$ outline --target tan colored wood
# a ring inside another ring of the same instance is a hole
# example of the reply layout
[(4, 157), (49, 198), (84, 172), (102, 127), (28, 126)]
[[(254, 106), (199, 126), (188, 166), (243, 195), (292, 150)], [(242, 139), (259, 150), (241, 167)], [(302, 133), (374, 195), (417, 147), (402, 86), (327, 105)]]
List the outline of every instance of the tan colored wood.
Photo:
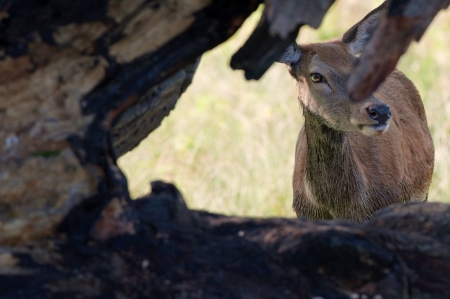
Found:
[(110, 47), (109, 54), (116, 58), (117, 62), (122, 63), (127, 63), (144, 54), (157, 49), (170, 40), (188, 28), (195, 21), (194, 13), (209, 4), (210, 0), (197, 0), (180, 3), (177, 1), (159, 1), (160, 6), (157, 10), (149, 6), (145, 7), (129, 22), (125, 26), (123, 33), (126, 36)]

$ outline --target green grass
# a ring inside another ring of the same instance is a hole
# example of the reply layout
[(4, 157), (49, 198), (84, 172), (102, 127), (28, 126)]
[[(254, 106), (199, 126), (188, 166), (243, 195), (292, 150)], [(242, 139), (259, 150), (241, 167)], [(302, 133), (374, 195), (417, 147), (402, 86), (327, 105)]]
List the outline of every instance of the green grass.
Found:
[[(228, 65), (232, 55), (243, 43), (253, 29), (259, 17), (256, 12), (231, 40), (204, 55), (192, 84), (180, 99), (175, 110), (163, 121), (162, 125), (136, 148), (119, 159), (119, 163), (129, 179), (132, 196), (137, 197), (150, 192), (149, 182), (155, 178), (174, 182), (181, 189), (190, 207), (228, 214), (258, 216), (294, 216), (291, 207), (292, 198), (291, 179), (294, 161), (294, 151), (297, 135), (303, 122), (297, 99), (294, 82), (283, 65), (273, 65), (260, 81), (245, 81), (241, 72), (231, 70)], [(448, 51), (450, 47), (450, 21), (447, 13), (438, 17), (427, 32), (420, 43), (413, 46), (401, 61), (399, 67), (417, 86), (423, 97), (436, 150), (436, 165), (429, 197), (430, 201), (447, 201), (450, 197), (450, 116), (450, 73), (450, 55)], [(381, 1), (367, 1), (348, 0), (337, 2), (330, 11), (319, 30), (302, 29), (299, 39), (300, 43), (321, 41), (340, 36)]]

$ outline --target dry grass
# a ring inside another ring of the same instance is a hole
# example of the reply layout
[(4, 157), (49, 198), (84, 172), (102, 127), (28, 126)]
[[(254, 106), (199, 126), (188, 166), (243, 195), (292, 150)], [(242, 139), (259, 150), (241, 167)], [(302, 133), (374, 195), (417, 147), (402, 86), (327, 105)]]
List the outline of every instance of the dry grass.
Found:
[[(283, 66), (275, 64), (259, 82), (246, 82), (240, 72), (232, 71), (228, 66), (231, 56), (245, 40), (253, 28), (259, 16), (253, 15), (236, 36), (226, 43), (204, 55), (193, 83), (179, 101), (176, 108), (157, 130), (141, 143), (139, 147), (122, 157), (119, 162), (129, 179), (132, 195), (136, 197), (149, 192), (149, 180), (162, 179), (175, 182), (183, 192), (191, 208), (204, 209), (220, 213), (257, 216), (294, 216), (291, 207), (292, 196), (291, 183), (296, 138), (302, 123), (302, 118), (296, 98), (294, 83)], [(450, 46), (448, 13), (441, 16), (434, 22), (421, 43), (412, 47), (399, 66), (417, 86), (423, 96), (436, 149), (436, 166), (429, 199), (435, 201), (446, 201), (450, 194), (450, 156), (449, 152), (450, 120), (450, 97), (449, 84), (450, 55), (447, 50)], [(336, 3), (319, 30), (302, 29), (299, 39), (301, 43), (327, 40), (341, 35), (381, 1), (367, 1), (347, 0)]]

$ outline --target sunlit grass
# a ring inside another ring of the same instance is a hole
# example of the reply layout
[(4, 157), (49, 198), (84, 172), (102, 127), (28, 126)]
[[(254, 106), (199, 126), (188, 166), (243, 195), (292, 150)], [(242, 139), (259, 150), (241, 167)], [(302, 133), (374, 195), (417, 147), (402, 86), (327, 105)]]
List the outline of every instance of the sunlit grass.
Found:
[[(175, 110), (163, 121), (162, 125), (134, 150), (119, 159), (119, 163), (129, 179), (132, 196), (137, 197), (150, 191), (149, 182), (155, 179), (162, 179), (175, 182), (182, 191), (191, 208), (202, 209), (229, 214), (259, 216), (295, 216), (291, 209), (292, 195), (291, 181), (296, 138), (303, 121), (298, 104), (294, 83), (283, 66), (274, 64), (260, 81), (245, 81), (241, 72), (231, 70), (228, 65), (232, 54), (241, 46), (252, 30), (259, 17), (254, 14), (231, 40), (203, 56), (192, 85), (179, 101)], [(414, 45), (402, 60), (399, 67), (417, 86), (423, 97), (436, 149), (436, 166), (429, 198), (433, 201), (446, 201), (450, 194), (450, 156), (449, 152), (450, 116), (450, 55), (448, 51), (450, 47), (450, 21), (447, 14), (440, 15), (418, 45)], [(301, 43), (321, 41), (339, 36), (382, 1), (339, 0), (327, 16), (319, 30), (302, 29), (299, 39)]]

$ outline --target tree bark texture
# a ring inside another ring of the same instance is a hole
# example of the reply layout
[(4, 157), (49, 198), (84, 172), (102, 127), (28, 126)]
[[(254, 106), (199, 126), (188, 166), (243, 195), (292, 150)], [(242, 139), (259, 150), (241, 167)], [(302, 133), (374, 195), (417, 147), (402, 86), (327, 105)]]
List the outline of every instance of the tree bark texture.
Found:
[(132, 149), (137, 146), (140, 142), (159, 126), (164, 117), (166, 117), (175, 106), (179, 97), (191, 83), (198, 64), (199, 58), (196, 61), (182, 68), (165, 80), (152, 88), (134, 104), (120, 115), (117, 120), (112, 129), (112, 134), (113, 144), (119, 156)]
[(410, 44), (414, 40), (419, 41), (423, 34), (439, 11), (447, 8), (450, 3), (450, 0), (435, 0), (431, 1), (419, 0), (390, 0), (388, 13), (382, 20), (378, 28), (363, 53), (358, 65), (349, 80), (348, 85), (348, 89), (351, 96), (356, 100), (362, 100), (371, 94), (395, 68), (400, 58), (407, 50)]
[[(252, 0), (229, 1), (209, 0), (144, 0), (56, 1), (0, 0), (0, 298), (353, 298), (450, 298), (449, 206), (442, 204), (412, 204), (390, 207), (381, 212), (370, 222), (363, 226), (341, 221), (312, 222), (299, 219), (256, 219), (232, 217), (189, 210), (177, 189), (171, 184), (154, 182), (150, 196), (134, 201), (130, 200), (126, 180), (116, 163), (117, 156), (133, 148), (158, 125), (174, 106), (179, 96), (190, 83), (201, 55), (231, 37), (262, 1)], [(389, 12), (364, 54), (349, 87), (356, 99), (373, 90), (389, 72), (412, 40), (419, 38), (437, 12), (448, 5), (447, 1), (391, 0)], [(295, 38), (301, 26), (305, 24), (317, 27), (333, 0), (267, 0), (261, 21), (249, 39), (231, 60), (232, 67), (244, 69), (246, 78), (258, 79)], [(378, 49), (384, 35), (395, 50)]]
[[(378, 213), (372, 221), (362, 226), (339, 220), (317, 222), (295, 219), (262, 219), (231, 217), (188, 209), (181, 195), (173, 185), (160, 182), (152, 182), (152, 194), (131, 203), (136, 226), (134, 235), (121, 235), (102, 242), (92, 239), (77, 239), (67, 235), (65, 225), (74, 226), (70, 217), (60, 228), (64, 233), (60, 236), (43, 240), (31, 246), (2, 248), (0, 252), (0, 298), (259, 298), (381, 298), (388, 299), (421, 298), (445, 299), (450, 297), (450, 232), (448, 224), (450, 220), (450, 209), (448, 205), (437, 203), (413, 203), (390, 207)], [(91, 230), (96, 231), (101, 224), (97, 223)]]
[[(116, 163), (115, 143), (120, 154), (139, 143), (161, 120), (172, 109), (177, 98), (190, 82), (199, 56), (228, 38), (236, 31), (249, 14), (257, 8), (258, 1), (230, 1), (226, 2), (204, 0), (188, 1), (95, 1), (81, 1), (33, 2), (19, 1), (1, 1), (1, 8), (4, 13), (0, 33), (4, 58), (0, 63), (1, 118), (0, 123), (0, 187), (0, 243), (14, 244), (51, 234), (67, 213), (84, 201), (94, 198), (106, 204), (114, 197), (124, 205), (129, 198), (126, 181)], [(132, 224), (123, 224), (124, 232), (133, 233)], [(112, 130), (115, 139), (110, 138)]]
[(269, 0), (265, 2), (265, 7), (260, 21), (257, 27), (243, 46), (232, 58), (230, 65), (234, 69), (240, 69), (244, 70), (246, 79), (260, 79), (267, 70), (281, 55), (288, 46), (290, 44), (294, 42), (302, 25), (308, 24), (314, 28), (319, 26), (325, 14), (329, 8), (334, 2), (334, 0), (305, 1), (299, 0)]

